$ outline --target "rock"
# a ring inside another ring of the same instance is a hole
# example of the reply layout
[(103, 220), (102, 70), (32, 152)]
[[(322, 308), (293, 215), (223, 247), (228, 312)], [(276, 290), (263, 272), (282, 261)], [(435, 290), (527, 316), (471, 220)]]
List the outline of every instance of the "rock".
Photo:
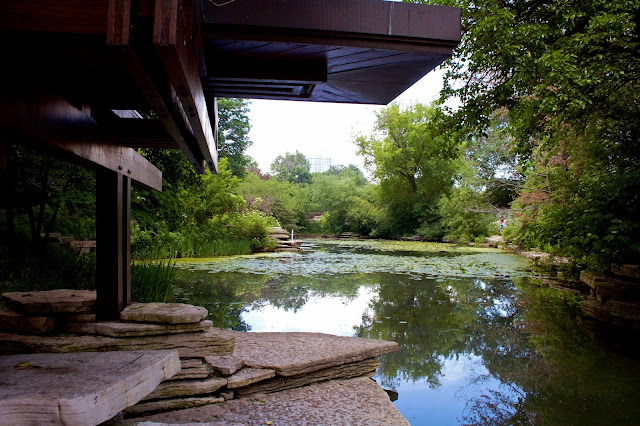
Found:
[(96, 334), (113, 337), (138, 337), (158, 335), (205, 331), (209, 330), (212, 326), (212, 321), (202, 321), (198, 323), (180, 324), (161, 324), (139, 323), (108, 322), (86, 323), (71, 323), (66, 325), (61, 328), (63, 332), (86, 334)]
[(204, 406), (224, 402), (224, 398), (220, 397), (200, 397), (196, 398), (187, 398), (153, 401), (141, 403), (130, 407), (124, 410), (125, 414), (134, 415), (152, 412), (165, 411), (181, 410), (196, 407)]
[(189, 358), (216, 355), (227, 355), (232, 353), (234, 346), (234, 337), (217, 328), (212, 328), (206, 332), (174, 334), (140, 337), (129, 337), (117, 338), (91, 335), (79, 336), (34, 336), (0, 333), (0, 354), (31, 353), (53, 352), (57, 353), (93, 351), (97, 352), (135, 350), (156, 350), (177, 349), (181, 357)]
[(224, 375), (228, 376), (233, 374), (244, 366), (245, 364), (243, 360), (236, 358), (232, 356), (209, 356), (205, 357), (205, 361), (214, 369), (218, 371)]
[(137, 352), (15, 355), (0, 357), (0, 375), (2, 382), (0, 389), (0, 425), (37, 424), (95, 425), (109, 420), (127, 407), (136, 403), (154, 389), (159, 383), (175, 374), (180, 369), (180, 362), (176, 351), (135, 351)]
[(632, 279), (636, 279), (636, 280), (640, 279), (640, 265), (633, 265), (623, 264), (625, 265), (617, 266), (613, 265), (611, 268), (612, 273), (622, 278)]
[(219, 395), (225, 399), (225, 401), (234, 399), (235, 395), (234, 391), (230, 390), (222, 392), (221, 391)]
[(278, 376), (268, 380), (243, 387), (235, 390), (237, 397), (244, 397), (258, 393), (270, 393), (297, 388), (319, 382), (337, 379), (348, 379), (358, 377), (371, 377), (374, 375), (379, 363), (377, 357), (354, 363), (337, 366), (313, 372), (290, 377), (282, 377)]
[(177, 380), (166, 381), (162, 383), (151, 393), (142, 400), (145, 401), (156, 399), (163, 399), (187, 396), (194, 396), (212, 393), (226, 385), (227, 385), (227, 379), (215, 377), (204, 380)]
[(336, 336), (320, 333), (280, 332), (246, 333), (227, 330), (223, 332), (236, 338), (236, 343), (233, 356), (242, 359), (248, 367), (274, 369), (279, 376), (293, 376), (334, 366), (360, 361), (398, 351), (399, 347), (397, 343), (385, 341), (353, 337)]
[(91, 312), (94, 308), (96, 297), (96, 292), (92, 290), (70, 290), (60, 289), (56, 290), (33, 292), (18, 292), (4, 293), (2, 296), (7, 306), (16, 311), (30, 315), (46, 315), (52, 313), (70, 313)]
[(595, 283), (595, 294), (597, 299), (605, 302), (611, 300), (622, 301), (627, 302), (640, 301), (640, 284), (638, 283), (613, 279), (609, 279), (601, 282), (599, 281)]
[(595, 289), (598, 282), (603, 282), (607, 279), (603, 275), (599, 275), (589, 272), (583, 270), (583, 271), (580, 272), (580, 280), (591, 287)]
[(203, 359), (197, 358), (193, 358), (191, 359), (181, 359), (181, 365), (182, 367), (179, 373), (174, 376), (171, 380), (198, 379), (203, 379), (208, 378), (213, 371), (209, 364), (205, 363)]
[(120, 315), (121, 321), (144, 322), (171, 324), (181, 324), (198, 323), (206, 317), (208, 312), (205, 308), (186, 304), (176, 303), (134, 303), (123, 310)]
[(0, 330), (5, 330), (16, 333), (39, 334), (44, 334), (52, 331), (55, 325), (53, 317), (49, 316), (29, 316), (21, 314), (9, 309), (4, 308), (0, 308)]
[(76, 323), (87, 322), (96, 322), (96, 313), (79, 313), (77, 314), (56, 314), (54, 317), (56, 324)]
[(217, 404), (159, 414), (137, 419), (140, 422), (148, 421), (170, 424), (187, 423), (200, 419), (216, 424), (239, 424), (256, 425), (268, 423), (275, 425), (300, 425), (304, 424), (323, 425), (350, 425), (385, 426), (410, 425), (407, 421), (397, 410), (385, 391), (373, 380), (366, 378), (357, 378), (346, 380), (336, 380), (276, 393), (255, 395), (251, 398), (235, 399), (222, 404)]
[(242, 387), (251, 384), (268, 379), (275, 376), (275, 371), (271, 369), (244, 368), (240, 370), (228, 378), (227, 388), (230, 389)]

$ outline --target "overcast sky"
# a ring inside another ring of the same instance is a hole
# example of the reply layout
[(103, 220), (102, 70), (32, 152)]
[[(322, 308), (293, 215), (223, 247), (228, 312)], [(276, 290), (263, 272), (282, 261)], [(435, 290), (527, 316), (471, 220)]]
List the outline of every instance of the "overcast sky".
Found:
[[(256, 160), (263, 171), (268, 172), (272, 161), (279, 155), (298, 150), (308, 157), (328, 157), (333, 159), (333, 165), (344, 165), (355, 164), (362, 169), (364, 161), (355, 154), (354, 136), (358, 134), (371, 135), (375, 119), (375, 112), (379, 110), (380, 106), (290, 101), (251, 100), (249, 119), (252, 127), (249, 136), (253, 144), (246, 152)], [(416, 102), (428, 103), (436, 99), (442, 86), (442, 71), (438, 68), (423, 78), (395, 100), (403, 105), (409, 105)]]

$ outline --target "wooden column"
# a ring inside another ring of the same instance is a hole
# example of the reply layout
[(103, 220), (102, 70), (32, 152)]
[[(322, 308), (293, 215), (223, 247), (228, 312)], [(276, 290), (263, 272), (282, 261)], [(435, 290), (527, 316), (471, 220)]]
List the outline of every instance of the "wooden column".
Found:
[(130, 250), (130, 206), (131, 178), (125, 175), (101, 167), (96, 173), (96, 237), (97, 241), (96, 256), (96, 277), (97, 297), (96, 308), (98, 320), (119, 320), (120, 313), (131, 301)]

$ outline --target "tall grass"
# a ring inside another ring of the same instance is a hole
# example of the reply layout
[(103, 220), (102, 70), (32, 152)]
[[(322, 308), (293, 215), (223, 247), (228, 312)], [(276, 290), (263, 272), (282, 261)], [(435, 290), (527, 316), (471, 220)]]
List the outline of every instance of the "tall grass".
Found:
[(131, 264), (132, 301), (140, 303), (159, 302), (171, 302), (174, 294), (174, 286), (176, 273), (175, 262), (170, 259), (158, 259), (156, 260), (144, 259)]

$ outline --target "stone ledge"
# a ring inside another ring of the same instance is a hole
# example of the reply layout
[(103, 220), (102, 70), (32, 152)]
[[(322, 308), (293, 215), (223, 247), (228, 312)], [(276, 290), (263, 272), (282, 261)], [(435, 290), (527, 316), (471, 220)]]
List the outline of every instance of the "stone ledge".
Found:
[(170, 377), (181, 369), (177, 351), (136, 351), (112, 353), (36, 354), (20, 354), (0, 357), (0, 376), (3, 382), (0, 388), (0, 425), (36, 424), (62, 424), (85, 425), (98, 424), (110, 419), (124, 409), (136, 403), (149, 393), (162, 381)]
[(256, 425), (269, 423), (275, 425), (296, 425), (305, 424), (328, 425), (409, 426), (408, 421), (399, 413), (385, 391), (373, 380), (366, 378), (344, 380), (335, 380), (295, 389), (268, 394), (256, 394), (252, 398), (236, 399), (220, 404), (216, 404), (164, 413), (126, 421), (127, 424), (139, 424), (143, 422), (153, 422), (169, 424), (182, 424), (196, 421), (211, 424), (237, 424)]
[(181, 324), (198, 323), (204, 319), (208, 314), (207, 310), (203, 307), (196, 306), (179, 303), (135, 303), (128, 306), (121, 312), (120, 317), (121, 321), (140, 322), (146, 322), (168, 324)]
[(97, 293), (93, 290), (73, 290), (60, 289), (56, 290), (31, 292), (12, 292), (1, 294), (7, 306), (16, 311), (30, 315), (47, 315), (53, 313), (72, 313), (91, 312), (94, 308)]
[(336, 336), (320, 333), (302, 333), (296, 332), (286, 333), (250, 333), (225, 330), (223, 333), (235, 337), (236, 341), (233, 357), (243, 360), (248, 367), (274, 369), (279, 376), (294, 376), (335, 366), (360, 361), (398, 351), (400, 346), (394, 342), (353, 337)]
[(102, 336), (84, 335), (42, 336), (34, 336), (0, 333), (0, 354), (35, 353), (51, 352), (56, 353), (84, 352), (88, 351), (97, 352), (137, 350), (163, 350), (174, 349), (178, 351), (180, 356), (185, 358), (202, 357), (213, 355), (228, 355), (232, 353), (234, 346), (234, 337), (227, 334), (220, 329), (212, 328), (206, 332), (174, 334), (140, 337), (128, 337), (118, 338)]

